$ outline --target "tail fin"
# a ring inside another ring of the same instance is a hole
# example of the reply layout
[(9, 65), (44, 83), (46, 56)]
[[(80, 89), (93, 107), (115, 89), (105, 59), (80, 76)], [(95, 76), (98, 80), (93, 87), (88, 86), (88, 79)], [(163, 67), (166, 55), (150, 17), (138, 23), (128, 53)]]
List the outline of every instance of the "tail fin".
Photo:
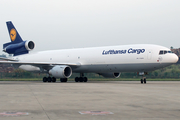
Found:
[(11, 42), (4, 44), (3, 47), (4, 48), (9, 45), (12, 44), (14, 44), (19, 43), (23, 41), (21, 37), (16, 29), (11, 21), (7, 21), (9, 22), (6, 22), (9, 33), (9, 34), (11, 41)]
[(9, 22), (6, 22), (8, 29), (11, 41), (11, 42), (16, 43), (22, 42), (23, 41), (21, 37), (16, 29), (11, 21), (7, 21)]

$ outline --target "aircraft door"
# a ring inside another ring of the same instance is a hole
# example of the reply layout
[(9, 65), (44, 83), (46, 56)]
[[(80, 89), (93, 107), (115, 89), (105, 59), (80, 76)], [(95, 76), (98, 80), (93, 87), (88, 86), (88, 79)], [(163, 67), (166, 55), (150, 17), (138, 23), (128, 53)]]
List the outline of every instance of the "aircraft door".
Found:
[(148, 50), (148, 57), (147, 55), (148, 60), (151, 60), (152, 56), (152, 50)]

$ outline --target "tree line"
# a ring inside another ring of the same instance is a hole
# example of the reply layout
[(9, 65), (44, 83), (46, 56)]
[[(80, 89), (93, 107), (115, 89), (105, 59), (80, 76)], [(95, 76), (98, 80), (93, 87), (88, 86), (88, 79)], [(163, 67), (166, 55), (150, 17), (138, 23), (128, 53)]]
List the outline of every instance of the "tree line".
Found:
[[(176, 64), (172, 65), (171, 66), (160, 69), (150, 72), (149, 71), (147, 77), (150, 78), (180, 78), (180, 65)], [(1, 72), (0, 74), (0, 78), (42, 78), (42, 77), (46, 76), (46, 74), (42, 74), (29, 72), (19, 69), (14, 69), (11, 73), (7, 72)], [(128, 72), (126, 73), (121, 73), (121, 78), (139, 78), (139, 75), (137, 75), (137, 72), (133, 72), (129, 73)], [(85, 73), (85, 76), (89, 78), (103, 78), (103, 77), (97, 74), (93, 73)], [(71, 77), (69, 78), (74, 78), (80, 75), (76, 73), (73, 73)]]

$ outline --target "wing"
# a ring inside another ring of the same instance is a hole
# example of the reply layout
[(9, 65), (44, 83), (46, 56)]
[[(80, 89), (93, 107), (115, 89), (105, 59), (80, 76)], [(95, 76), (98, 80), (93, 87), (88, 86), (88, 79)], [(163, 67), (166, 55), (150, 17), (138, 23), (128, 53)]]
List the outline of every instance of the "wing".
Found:
[(10, 59), (2, 59), (4, 60), (8, 60), (10, 61), (0, 61), (0, 64), (11, 64), (20, 65), (18, 66), (23, 65), (30, 65), (42, 68), (46, 70), (49, 70), (53, 67), (57, 65), (67, 65), (73, 68), (76, 68), (82, 65), (79, 63), (65, 63), (51, 62), (30, 62), (22, 61), (12, 60), (11, 62)]

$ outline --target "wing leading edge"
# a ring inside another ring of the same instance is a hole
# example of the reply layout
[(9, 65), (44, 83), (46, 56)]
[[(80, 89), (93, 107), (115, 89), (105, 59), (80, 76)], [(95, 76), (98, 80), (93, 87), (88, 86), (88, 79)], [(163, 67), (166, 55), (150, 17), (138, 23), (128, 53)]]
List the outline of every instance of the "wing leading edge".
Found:
[(6, 58), (2, 60), (7, 60), (5, 61), (0, 61), (0, 64), (9, 64), (20, 65), (18, 66), (23, 65), (30, 65), (46, 69), (47, 70), (48, 70), (57, 65), (65, 65), (69, 66), (73, 68), (79, 67), (82, 65), (79, 63), (63, 63), (49, 62), (26, 62), (14, 60)]

